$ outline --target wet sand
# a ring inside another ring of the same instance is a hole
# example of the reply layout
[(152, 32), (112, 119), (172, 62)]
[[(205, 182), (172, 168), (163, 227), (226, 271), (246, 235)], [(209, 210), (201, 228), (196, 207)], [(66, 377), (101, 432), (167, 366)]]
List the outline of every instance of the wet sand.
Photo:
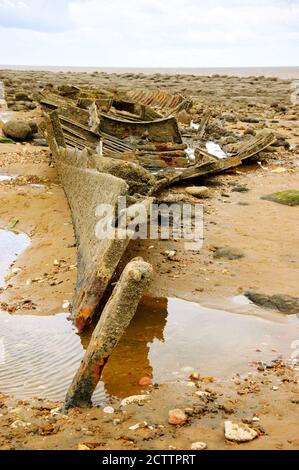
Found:
[[(92, 449), (190, 449), (192, 442), (205, 441), (210, 449), (298, 449), (298, 371), (288, 364), (296, 351), (292, 347), (299, 338), (297, 315), (288, 316), (244, 302), (242, 295), (249, 289), (269, 294), (298, 295), (298, 209), (261, 200), (262, 196), (284, 189), (298, 189), (298, 151), (282, 148), (261, 157), (262, 165), (252, 163), (226, 174), (197, 182), (209, 187), (209, 198), (202, 201), (205, 214), (205, 238), (202, 250), (196, 253), (186, 251), (183, 242), (150, 241), (132, 242), (122, 264), (134, 256), (142, 256), (154, 265), (155, 279), (130, 328), (110, 359), (96, 398), (99, 408), (72, 411), (68, 418), (50, 412), (59, 406), (73, 371), (80, 360), (90, 338), (88, 331), (80, 341), (67, 318), (76, 276), (76, 252), (70, 212), (55, 170), (50, 164), (48, 148), (19, 145), (0, 144), (0, 228), (4, 230), (13, 218), (19, 220), (16, 229), (30, 238), (30, 246), (18, 256), (12, 268), (7, 267), (4, 290), (0, 291), (1, 314), (9, 358), (0, 373), (0, 391), (11, 396), (0, 397), (1, 411), (0, 448), (75, 449), (83, 443)], [(290, 81), (259, 78), (172, 76), (154, 75), (62, 74), (6, 71), (0, 73), (0, 78), (7, 81), (9, 92), (28, 90), (32, 81), (41, 87), (48, 83), (91, 84), (108, 87), (157, 87), (191, 96), (195, 102), (192, 118), (197, 123), (207, 106), (213, 109), (216, 121), (219, 114), (231, 113), (242, 117), (255, 116), (258, 122), (224, 121), (225, 129), (243, 132), (269, 128), (285, 137), (292, 147), (299, 145), (298, 107), (290, 103)], [(239, 445), (225, 441), (223, 429), (225, 418), (237, 422), (252, 419), (255, 414), (260, 417), (259, 437), (251, 443)], [(149, 376), (157, 386), (148, 388), (150, 402), (142, 407), (131, 405), (127, 411), (119, 408), (121, 398), (143, 392), (138, 383), (143, 376)], [(168, 411), (173, 408), (192, 409), (188, 425), (177, 429), (167, 424)], [(231, 261), (213, 258), (215, 249), (224, 246), (241, 249), (245, 255), (242, 259)], [(161, 199), (190, 200), (182, 184), (161, 195)], [(16, 117), (39, 120), (39, 109), (29, 111), (17, 102)], [(276, 359), (281, 353), (284, 357), (276, 368), (257, 372), (258, 363)], [(200, 382), (190, 384), (189, 376), (193, 369), (201, 375)], [(116, 410), (114, 415), (103, 415), (103, 407), (111, 404)], [(177, 250), (176, 261), (168, 260), (165, 251)], [(60, 335), (43, 334), (57, 325)], [(234, 192), (235, 186), (247, 186), (248, 192)], [(208, 393), (208, 399), (194, 395), (197, 390)], [(145, 421), (138, 430), (130, 431), (131, 426)], [(24, 361), (23, 367), (15, 368), (20, 356)], [(282, 113), (274, 104), (286, 108)], [(44, 399), (33, 401), (31, 395)], [(25, 374), (29, 384), (23, 383)]]

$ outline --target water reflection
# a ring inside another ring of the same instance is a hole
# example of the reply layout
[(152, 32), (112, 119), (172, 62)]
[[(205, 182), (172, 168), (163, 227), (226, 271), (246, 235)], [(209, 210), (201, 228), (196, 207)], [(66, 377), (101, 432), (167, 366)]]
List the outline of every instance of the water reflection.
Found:
[(14, 263), (17, 258), (30, 244), (30, 238), (25, 234), (17, 234), (11, 231), (7, 230), (0, 230), (0, 288), (5, 286), (5, 275), (10, 266)]
[[(236, 372), (242, 373), (251, 371), (250, 361), (274, 359), (280, 352), (288, 359), (293, 353), (292, 345), (299, 337), (299, 323), (296, 316), (284, 316), (278, 313), (276, 322), (254, 316), (230, 313), (208, 308), (178, 299), (144, 298), (129, 328), (109, 359), (93, 400), (95, 404), (102, 404), (110, 395), (119, 398), (141, 393), (142, 387), (138, 385), (141, 378), (147, 376), (152, 378), (156, 384), (188, 379), (191, 369), (203, 374), (226, 379)], [(0, 341), (4, 355), (0, 361), (0, 392), (11, 393), (22, 399), (34, 396), (56, 400), (63, 400), (71, 380), (79, 366), (91, 337), (92, 331), (86, 332), (81, 338), (75, 334), (74, 327), (65, 314), (48, 317), (18, 316), (0, 312)]]

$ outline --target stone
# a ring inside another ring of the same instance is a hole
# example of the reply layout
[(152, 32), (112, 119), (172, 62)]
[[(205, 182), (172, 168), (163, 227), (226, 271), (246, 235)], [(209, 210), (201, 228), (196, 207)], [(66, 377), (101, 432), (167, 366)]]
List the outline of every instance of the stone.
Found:
[[(28, 123), (31, 129), (33, 134), (38, 134), (38, 125), (35, 121), (31, 121)], [(35, 138), (39, 138), (40, 136), (41, 135), (35, 136), (36, 135), (32, 136)]]
[(173, 261), (176, 259), (177, 252), (173, 250), (174, 251), (166, 251), (165, 254), (167, 256), (168, 260)]
[(244, 123), (249, 123), (256, 124), (260, 122), (260, 121), (257, 117), (249, 116), (247, 117), (240, 117), (240, 121)]
[(12, 139), (16, 141), (25, 141), (30, 139), (32, 135), (32, 131), (30, 125), (23, 121), (9, 121), (4, 125), (3, 130), (3, 132), (5, 136)]
[(103, 410), (104, 413), (107, 414), (114, 414), (115, 412), (114, 408), (112, 407), (105, 407)]
[(87, 446), (83, 444), (79, 444), (78, 446), (78, 450), (81, 451), (90, 451), (91, 449)]
[(207, 444), (203, 442), (196, 442), (191, 445), (191, 450), (196, 451), (202, 451), (207, 449)]
[(226, 421), (225, 424), (225, 438), (228, 440), (242, 443), (243, 442), (249, 442), (255, 439), (258, 435), (258, 433), (253, 429), (252, 429), (247, 425), (242, 423), (240, 424), (235, 424), (230, 421)]
[(15, 100), (18, 101), (31, 101), (31, 100), (27, 93), (23, 92), (20, 92), (15, 94)]
[(232, 193), (233, 192), (245, 193), (251, 191), (245, 186), (241, 186), (241, 185), (240, 186), (236, 186), (232, 189)]
[(287, 190), (279, 192), (273, 194), (262, 197), (262, 200), (265, 200), (275, 202), (286, 205), (291, 206), (295, 206), (299, 205), (299, 190)]
[(178, 409), (174, 409), (174, 410), (169, 411), (168, 422), (169, 424), (177, 426), (180, 426), (186, 423), (187, 421), (187, 416), (182, 410)]
[(219, 249), (218, 247), (214, 254), (214, 258), (218, 259), (223, 258), (227, 259), (228, 260), (237, 260), (243, 258), (244, 258), (245, 255), (240, 249), (236, 248), (224, 247), (220, 247)]
[(151, 398), (147, 395), (137, 395), (129, 397), (128, 397), (121, 401), (121, 407), (125, 407), (132, 404), (139, 403), (143, 403), (149, 400)]
[(142, 377), (144, 378), (140, 379), (139, 384), (140, 386), (145, 387), (152, 385), (152, 379), (149, 377)]
[(197, 187), (193, 186), (195, 187), (187, 187), (186, 190), (187, 193), (198, 198), (205, 198), (209, 197), (209, 188), (202, 186), (204, 187)]
[(286, 295), (271, 295), (273, 296), (258, 293), (250, 291), (244, 293), (244, 295), (252, 302), (261, 307), (278, 310), (280, 312), (285, 314), (294, 315), (299, 313), (299, 298), (293, 297)]
[(41, 138), (34, 138), (32, 142), (33, 147), (34, 146), (41, 147), (48, 147), (48, 145), (45, 139)]

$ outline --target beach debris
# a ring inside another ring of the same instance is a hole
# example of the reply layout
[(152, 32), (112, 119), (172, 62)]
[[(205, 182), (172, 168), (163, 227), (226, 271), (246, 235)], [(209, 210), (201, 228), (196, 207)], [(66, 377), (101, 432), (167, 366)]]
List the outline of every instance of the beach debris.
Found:
[(257, 431), (251, 428), (247, 425), (242, 423), (238, 424), (235, 424), (230, 421), (226, 421), (225, 424), (225, 438), (228, 440), (238, 442), (240, 443), (249, 442), (255, 439), (258, 435)]
[(19, 221), (17, 218), (12, 218), (9, 223), (5, 228), (5, 230), (9, 231), (13, 231), (16, 227), (18, 225)]
[(220, 145), (214, 142), (210, 141), (209, 140), (206, 144), (206, 148), (209, 153), (219, 159), (224, 159), (228, 158), (227, 154), (221, 149)]
[(101, 378), (102, 372), (107, 361), (112, 352), (122, 337), (134, 316), (141, 298), (144, 292), (148, 287), (152, 279), (153, 273), (153, 267), (139, 258), (130, 262), (125, 268), (120, 279), (103, 311), (100, 319), (95, 329), (84, 357), (80, 367), (69, 389), (66, 397), (64, 409), (67, 410), (74, 407), (88, 407), (91, 403), (91, 398), (97, 385)]
[(211, 111), (209, 110), (203, 114), (201, 122), (199, 128), (199, 139), (203, 139), (204, 135), (205, 135), (206, 129), (210, 120), (211, 116)]
[(271, 201), (276, 202), (280, 204), (291, 206), (295, 206), (299, 205), (299, 190), (295, 190), (291, 189), (292, 190), (287, 190), (279, 192), (266, 196), (262, 197), (263, 200)]
[(184, 425), (187, 421), (188, 418), (186, 414), (180, 409), (169, 410), (168, 421), (168, 423), (171, 425), (179, 426)]

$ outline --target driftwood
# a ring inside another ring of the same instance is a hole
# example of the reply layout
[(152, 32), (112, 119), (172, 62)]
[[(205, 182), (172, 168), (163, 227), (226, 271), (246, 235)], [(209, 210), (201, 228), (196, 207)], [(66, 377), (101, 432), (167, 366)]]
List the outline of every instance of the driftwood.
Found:
[(200, 126), (199, 131), (199, 137), (201, 140), (204, 136), (206, 129), (207, 126), (211, 117), (211, 112), (212, 111), (208, 110), (203, 115)]
[(152, 279), (153, 273), (152, 266), (140, 259), (136, 259), (129, 263), (126, 267), (111, 297), (104, 310), (92, 336), (90, 343), (80, 367), (68, 391), (65, 402), (65, 410), (76, 407), (87, 407), (91, 405), (91, 399), (97, 385), (101, 378), (103, 369), (115, 347), (118, 343), (126, 330), (135, 314), (137, 307), (144, 292), (148, 287)]

